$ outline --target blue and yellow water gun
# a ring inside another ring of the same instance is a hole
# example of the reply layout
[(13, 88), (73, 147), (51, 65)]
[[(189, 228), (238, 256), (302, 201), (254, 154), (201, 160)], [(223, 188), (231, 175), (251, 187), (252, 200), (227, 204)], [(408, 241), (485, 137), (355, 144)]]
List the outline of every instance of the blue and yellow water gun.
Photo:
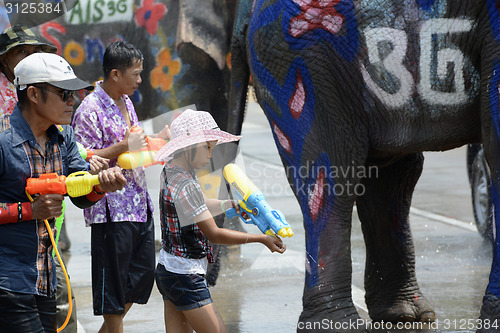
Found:
[(238, 216), (242, 219), (244, 223), (256, 225), (262, 233), (273, 236), (278, 235), (282, 237), (292, 237), (294, 233), (284, 216), (279, 210), (273, 210), (267, 202), (263, 194), (244, 173), (236, 164), (227, 164), (223, 171), (224, 177), (233, 189), (234, 194), (238, 201), (240, 208), (239, 215), (234, 207), (226, 210), (226, 217), (231, 218)]

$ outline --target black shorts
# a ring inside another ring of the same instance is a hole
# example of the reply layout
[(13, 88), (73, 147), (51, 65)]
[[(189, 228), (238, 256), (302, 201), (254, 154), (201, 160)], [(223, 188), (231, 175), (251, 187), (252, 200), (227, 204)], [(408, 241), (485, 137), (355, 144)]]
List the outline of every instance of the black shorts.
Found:
[(155, 258), (154, 222), (149, 210), (147, 222), (110, 222), (108, 217), (108, 222), (91, 224), (92, 285), (94, 315), (113, 314), (123, 314), (127, 303), (146, 304), (149, 299), (154, 282)]
[(56, 303), (55, 296), (50, 297), (22, 294), (0, 289), (0, 332), (14, 332), (52, 333), (56, 333)]

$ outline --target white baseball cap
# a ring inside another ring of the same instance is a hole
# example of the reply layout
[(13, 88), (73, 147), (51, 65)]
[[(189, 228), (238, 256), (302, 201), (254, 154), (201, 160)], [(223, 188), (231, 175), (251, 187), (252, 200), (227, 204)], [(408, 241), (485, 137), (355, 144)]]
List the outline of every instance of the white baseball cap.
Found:
[(14, 69), (15, 78), (14, 82), (18, 89), (23, 90), (30, 84), (39, 83), (47, 83), (62, 89), (74, 91), (83, 89), (92, 90), (94, 87), (90, 84), (76, 77), (71, 66), (65, 59), (58, 55), (50, 53), (33, 53), (20, 61)]

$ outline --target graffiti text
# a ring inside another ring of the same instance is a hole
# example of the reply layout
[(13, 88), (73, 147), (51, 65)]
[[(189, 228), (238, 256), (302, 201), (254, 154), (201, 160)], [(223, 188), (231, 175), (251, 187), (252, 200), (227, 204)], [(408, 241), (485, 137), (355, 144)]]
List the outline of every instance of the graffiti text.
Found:
[[(453, 48), (447, 47), (437, 47), (435, 41), (437, 35), (446, 36), (459, 33), (466, 33), (472, 29), (472, 21), (467, 19), (438, 18), (429, 20), (423, 23), (420, 29), (420, 58), (419, 63), (420, 71), (419, 82), (417, 87), (410, 72), (405, 66), (408, 42), (404, 31), (385, 27), (369, 29), (365, 31), (365, 35), (368, 54), (368, 61), (383, 80), (375, 81), (363, 63), (361, 69), (364, 80), (368, 87), (380, 100), (386, 106), (392, 108), (400, 108), (410, 101), (415, 88), (423, 100), (430, 104), (445, 105), (458, 105), (466, 102), (469, 97), (466, 91), (466, 85), (464, 81), (464, 73), (466, 62), (463, 52), (457, 47)], [(379, 47), (380, 43), (390, 44), (391, 49), (385, 53), (383, 58)], [(438, 82), (445, 82), (452, 87), (453, 92), (441, 90)]]

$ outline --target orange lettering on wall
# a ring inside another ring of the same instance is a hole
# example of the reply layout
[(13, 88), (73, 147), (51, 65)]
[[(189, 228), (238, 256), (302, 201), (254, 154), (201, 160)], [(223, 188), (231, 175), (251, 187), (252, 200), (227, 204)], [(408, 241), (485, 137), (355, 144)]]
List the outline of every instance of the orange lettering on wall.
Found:
[(64, 49), (64, 57), (70, 64), (74, 66), (78, 66), (82, 64), (85, 58), (85, 51), (82, 46), (77, 43), (73, 41), (70, 41), (66, 46)]

